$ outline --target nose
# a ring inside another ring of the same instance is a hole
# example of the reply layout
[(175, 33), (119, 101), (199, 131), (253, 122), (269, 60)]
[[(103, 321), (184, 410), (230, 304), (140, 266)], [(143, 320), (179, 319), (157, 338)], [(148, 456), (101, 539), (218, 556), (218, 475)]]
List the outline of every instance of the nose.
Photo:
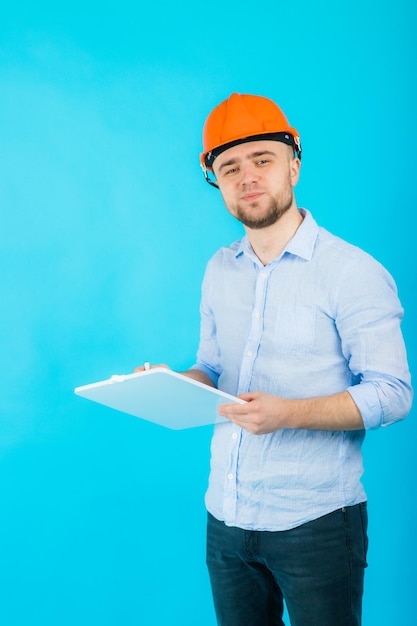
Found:
[(259, 174), (254, 164), (250, 162), (248, 162), (241, 165), (241, 169), (240, 184), (245, 186), (250, 185), (259, 180)]

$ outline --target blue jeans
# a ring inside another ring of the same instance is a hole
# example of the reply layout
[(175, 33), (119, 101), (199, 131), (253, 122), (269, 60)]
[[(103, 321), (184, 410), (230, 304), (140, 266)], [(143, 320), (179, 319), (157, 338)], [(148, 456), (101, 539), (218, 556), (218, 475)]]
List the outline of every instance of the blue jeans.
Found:
[(367, 539), (367, 511), (366, 502), (341, 509), (288, 531), (271, 532), (265, 531), (249, 531), (227, 526), (209, 514), (207, 533), (207, 560), (218, 626), (285, 626), (282, 619), (285, 600), (292, 626), (360, 626), (361, 620), (364, 571), (366, 567)]

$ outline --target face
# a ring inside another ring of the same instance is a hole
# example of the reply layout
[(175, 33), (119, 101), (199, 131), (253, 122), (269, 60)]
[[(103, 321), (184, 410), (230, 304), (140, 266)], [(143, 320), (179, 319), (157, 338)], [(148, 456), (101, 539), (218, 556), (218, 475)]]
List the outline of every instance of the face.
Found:
[(260, 229), (270, 226), (275, 223), (288, 211), (292, 208), (296, 208), (294, 194), (294, 187), (298, 182), (300, 163), (299, 159), (294, 158), (291, 147), (281, 142), (266, 140), (244, 143), (240, 144), (221, 153), (214, 162), (213, 170), (228, 211), (246, 226), (253, 229)]

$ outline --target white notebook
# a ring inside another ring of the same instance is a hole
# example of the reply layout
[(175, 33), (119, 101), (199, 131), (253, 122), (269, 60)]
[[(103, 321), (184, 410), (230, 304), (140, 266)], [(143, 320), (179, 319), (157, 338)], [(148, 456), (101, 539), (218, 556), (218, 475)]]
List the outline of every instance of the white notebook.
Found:
[(196, 381), (183, 375), (164, 368), (155, 368), (143, 372), (120, 376), (116, 375), (106, 380), (82, 386), (75, 388), (74, 393), (80, 396), (120, 411), (155, 423), (176, 430), (228, 421), (217, 414), (217, 409), (221, 404), (244, 403), (241, 399)]

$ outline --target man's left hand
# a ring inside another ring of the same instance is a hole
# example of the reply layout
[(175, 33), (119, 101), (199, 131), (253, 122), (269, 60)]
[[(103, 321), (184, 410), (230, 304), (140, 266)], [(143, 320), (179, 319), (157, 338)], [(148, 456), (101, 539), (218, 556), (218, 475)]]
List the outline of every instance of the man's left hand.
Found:
[(218, 410), (219, 415), (225, 417), (253, 434), (259, 435), (269, 433), (282, 428), (291, 428), (289, 416), (289, 406), (293, 401), (269, 394), (258, 392), (240, 393), (239, 398), (245, 400), (246, 404), (233, 404), (220, 406)]

